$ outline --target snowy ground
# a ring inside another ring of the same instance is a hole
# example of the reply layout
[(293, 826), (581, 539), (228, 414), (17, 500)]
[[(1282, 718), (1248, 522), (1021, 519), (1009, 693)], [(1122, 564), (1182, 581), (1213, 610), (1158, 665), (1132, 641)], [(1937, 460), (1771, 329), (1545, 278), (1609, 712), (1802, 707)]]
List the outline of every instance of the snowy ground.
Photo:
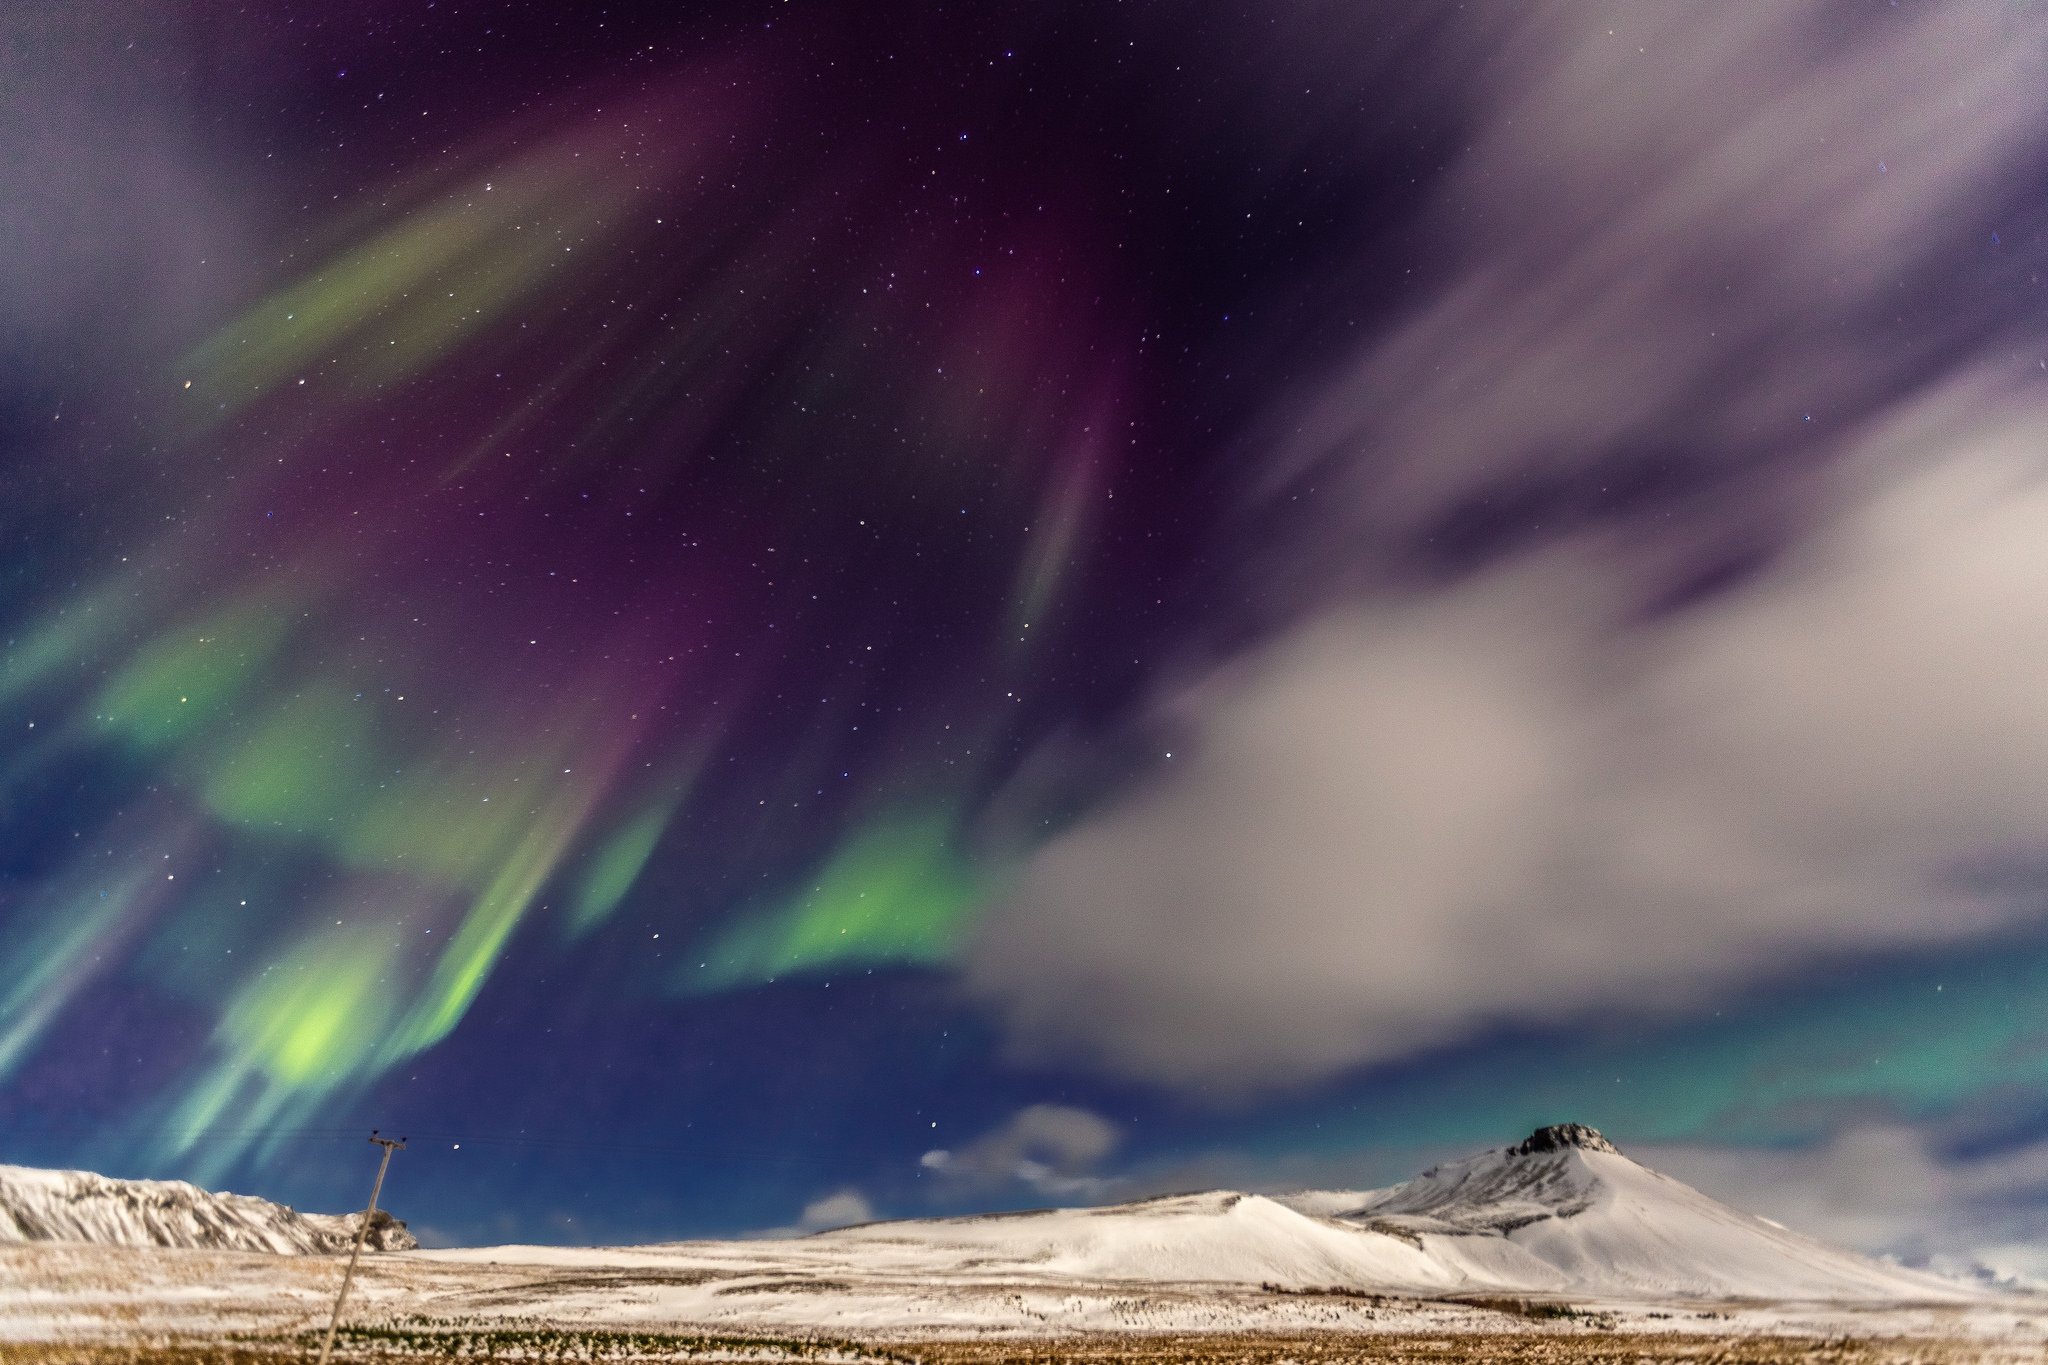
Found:
[[(350, 1360), (497, 1351), (499, 1359), (911, 1359), (949, 1365), (1090, 1357), (1110, 1341), (1127, 1357), (1303, 1365), (1353, 1359), (1589, 1360), (2048, 1361), (2048, 1297), (1976, 1287), (1865, 1259), (1724, 1206), (1628, 1160), (1590, 1130), (1543, 1130), (1524, 1143), (1439, 1167), (1390, 1190), (1314, 1192), (1276, 1198), (1215, 1191), (1102, 1208), (871, 1224), (785, 1241), (697, 1242), (626, 1248), (496, 1247), (366, 1256), (348, 1312)], [(342, 1258), (239, 1249), (271, 1225), (237, 1204), (231, 1221), (170, 1192), (26, 1181), (18, 1225), (80, 1217), (125, 1236), (234, 1236), (234, 1245), (92, 1245), (42, 1240), (0, 1246), (0, 1347), (47, 1354), (57, 1343), (114, 1348), (176, 1341), (220, 1351), (290, 1343), (326, 1324)]]
[[(1051, 1270), (960, 1263), (941, 1275), (905, 1255), (895, 1264), (871, 1265), (808, 1240), (790, 1243), (694, 1244), (632, 1249), (494, 1248), (460, 1252), (389, 1253), (365, 1259), (347, 1318), (357, 1324), (412, 1323), (440, 1331), (460, 1325), (838, 1339), (872, 1343), (1064, 1340), (1074, 1348), (1098, 1334), (1201, 1335), (1217, 1340), (1435, 1336), (1520, 1338), (1537, 1330), (1561, 1344), (1642, 1333), (1706, 1338), (1899, 1339), (1945, 1342), (1969, 1352), (1949, 1359), (2048, 1360), (2048, 1301), (2027, 1296), (1959, 1296), (1946, 1302), (1834, 1303), (1461, 1294), (1458, 1299), (1338, 1292), (1279, 1292), (1237, 1282), (1118, 1281), (1071, 1276)], [(42, 1245), (0, 1247), (0, 1342), (218, 1342), (246, 1334), (281, 1340), (324, 1325), (342, 1270), (341, 1259), (182, 1249)]]

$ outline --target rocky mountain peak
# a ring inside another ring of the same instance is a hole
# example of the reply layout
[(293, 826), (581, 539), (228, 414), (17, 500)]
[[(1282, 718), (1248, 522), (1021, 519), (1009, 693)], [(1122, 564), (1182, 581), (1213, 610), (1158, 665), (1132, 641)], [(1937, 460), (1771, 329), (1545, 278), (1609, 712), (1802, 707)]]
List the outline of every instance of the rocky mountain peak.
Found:
[[(295, 1255), (348, 1253), (364, 1218), (361, 1213), (334, 1215), (303, 1213), (258, 1197), (208, 1191), (185, 1182), (115, 1179), (88, 1172), (0, 1166), (0, 1243), (68, 1242), (120, 1246), (191, 1247)], [(407, 1251), (419, 1245), (404, 1223), (382, 1208), (371, 1216), (363, 1246), (370, 1251)]]
[(1540, 1153), (1554, 1152), (1570, 1148), (1620, 1155), (1618, 1149), (1594, 1128), (1576, 1122), (1538, 1128), (1528, 1139), (1507, 1149), (1509, 1154), (1525, 1156)]

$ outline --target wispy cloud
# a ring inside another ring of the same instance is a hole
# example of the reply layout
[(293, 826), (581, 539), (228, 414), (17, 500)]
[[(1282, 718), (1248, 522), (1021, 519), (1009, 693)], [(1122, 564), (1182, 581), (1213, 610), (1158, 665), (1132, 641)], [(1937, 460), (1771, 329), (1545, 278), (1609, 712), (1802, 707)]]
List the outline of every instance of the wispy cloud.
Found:
[(953, 1191), (986, 1191), (1016, 1181), (1048, 1196), (1099, 1198), (1118, 1182), (1089, 1173), (1120, 1144), (1121, 1134), (1113, 1124), (1085, 1109), (1049, 1104), (1037, 1104), (1022, 1109), (1005, 1122), (959, 1150), (933, 1149), (922, 1156), (920, 1166), (940, 1177)]
[(805, 1236), (813, 1233), (875, 1220), (875, 1213), (866, 1196), (856, 1189), (846, 1188), (807, 1203), (795, 1225), (763, 1229), (745, 1235), (750, 1239), (781, 1239)]
[(1437, 294), (1275, 419), (1265, 487), (1313, 504), (1284, 552), (1245, 558), (1252, 587), (1295, 613), (1259, 646), (1163, 691), (1144, 725), (1179, 736), (1146, 783), (1036, 852), (969, 963), (969, 985), (1005, 1019), (1017, 1057), (1073, 1061), (1193, 1089), (1256, 1090), (1447, 1044), (1501, 1022), (1551, 1024), (1605, 1009), (1664, 1014), (1819, 956), (1967, 937), (2035, 913), (2001, 876), (2040, 857), (2048, 813), (2048, 724), (2032, 700), (2048, 682), (2048, 363), (2014, 349), (2006, 301), (1957, 305), (1939, 329), (1905, 326), (1899, 301), (1955, 262), (1957, 224), (1995, 210), (2048, 87), (2022, 78), (2043, 34), (2014, 18), (1943, 11), (1826, 33), (1805, 17), (1759, 8), (1733, 15), (1546, 8), (1494, 35), (1476, 136), (1444, 189), (1442, 221), (1466, 254)]
[(1837, 1244), (1946, 1271), (2021, 1282), (2048, 1283), (2048, 1142), (2033, 1142), (1974, 1157), (1949, 1155), (1929, 1132), (1899, 1123), (1852, 1128), (1817, 1148), (1786, 1152), (1680, 1145), (1632, 1148), (1630, 1155), (1727, 1203)]

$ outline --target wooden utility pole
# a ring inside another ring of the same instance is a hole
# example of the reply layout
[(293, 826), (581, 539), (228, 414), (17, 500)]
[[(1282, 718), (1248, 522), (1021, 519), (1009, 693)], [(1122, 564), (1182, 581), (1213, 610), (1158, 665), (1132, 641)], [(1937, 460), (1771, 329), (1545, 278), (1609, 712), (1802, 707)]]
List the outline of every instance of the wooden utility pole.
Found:
[(354, 1241), (349, 1261), (319, 1359), (319, 1365), (327, 1365), (340, 1318), (366, 1235), (375, 1212), (383, 1180), (393, 1152), (405, 1148), (406, 1139), (382, 1139), (374, 1129), (368, 1141), (381, 1146), (384, 1150), (367, 1209), (364, 1213)]

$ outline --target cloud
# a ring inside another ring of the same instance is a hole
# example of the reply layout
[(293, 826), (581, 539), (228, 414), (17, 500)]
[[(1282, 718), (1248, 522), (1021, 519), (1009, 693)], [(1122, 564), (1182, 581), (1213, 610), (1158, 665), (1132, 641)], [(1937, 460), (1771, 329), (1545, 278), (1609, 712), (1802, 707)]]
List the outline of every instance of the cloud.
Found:
[(804, 1208), (798, 1226), (802, 1231), (811, 1232), (872, 1221), (876, 1216), (867, 1199), (857, 1190), (847, 1189), (810, 1203)]
[(1114, 1150), (1122, 1137), (1113, 1124), (1088, 1111), (1066, 1106), (1039, 1104), (1027, 1107), (959, 1151), (937, 1149), (926, 1152), (919, 1163), (957, 1188), (989, 1189), (1017, 1179), (1041, 1193), (1058, 1196), (1097, 1196), (1113, 1182), (1086, 1173)]
[[(1820, 12), (1745, 6), (1713, 13), (1631, 6), (1535, 5), (1460, 40), (1478, 78), (1446, 101), (1467, 106), (1475, 134), (1438, 189), (1430, 224), (1456, 260), (1421, 306), (1273, 414), (1274, 456), (1258, 473), (1269, 490), (1310, 474), (1342, 509), (1322, 530), (1344, 552), (1365, 528), (1465, 535), (1487, 505), (1510, 511), (1522, 495), (1549, 502), (1560, 479), (1582, 480), (1582, 494), (1646, 478), (1668, 488), (1762, 468), (1774, 478), (1799, 442), (1898, 390), (2016, 314), (2033, 257), (1958, 253), (1960, 237), (1992, 247), (1981, 224), (2021, 175), (2045, 110), (2037, 67), (2043, 21), (1987, 11), (1928, 10), (1869, 23), (1829, 23)], [(1962, 277), (2018, 271), (1994, 299)], [(1377, 255), (1360, 262), (1361, 274), (1385, 271)], [(1924, 289), (1940, 292), (1940, 308), (1921, 307)]]
[(2035, 702), (2048, 680), (2048, 410), (1948, 438), (1922, 468), (1874, 486), (1749, 590), (1646, 626), (1630, 616), (1625, 575), (1590, 549), (1522, 559), (1449, 590), (1328, 611), (1169, 704), (1195, 736), (1156, 784), (1041, 849), (970, 959), (969, 983), (1001, 1011), (1023, 1056), (1080, 1056), (1126, 1073), (1180, 1084), (1273, 1085), (1452, 1041), (1490, 1023), (1558, 1020), (1609, 1007), (1653, 1011), (1690, 1007), (1732, 982), (1811, 953), (1952, 939), (2002, 926), (2032, 910), (1974, 872), (2039, 859), (2048, 818), (2048, 723)]
[(182, 344), (186, 330), (244, 285), (254, 252), (228, 199), (233, 188), (193, 155), (186, 129), (196, 113), (179, 77), (199, 61), (188, 22), (162, 8), (119, 1), (9, 16), (10, 52), (0, 90), (0, 116), (11, 132), (0, 148), (0, 176), (12, 189), (0, 206), (0, 344), (17, 363), (41, 365), (50, 352), (67, 356), (88, 337), (101, 347), (118, 338), (144, 356), (167, 344)]
[(874, 1221), (876, 1216), (871, 1204), (858, 1189), (848, 1188), (820, 1198), (806, 1205), (795, 1225), (763, 1229), (742, 1235), (748, 1240), (783, 1239), (805, 1236), (821, 1231)]
[(1944, 1157), (1923, 1131), (1901, 1125), (1877, 1125), (1845, 1131), (1824, 1145), (1800, 1151), (1776, 1152), (1682, 1145), (1630, 1147), (1631, 1156), (1722, 1201), (1816, 1237), (1872, 1255), (1891, 1255), (1912, 1264), (2018, 1282), (2048, 1279), (2048, 1142), (2026, 1145), (1975, 1158)]
[(1452, 1043), (1492, 1026), (1689, 1010), (1737, 984), (1825, 955), (1966, 938), (2034, 913), (2012, 889), (2048, 851), (2048, 498), (2048, 406), (1970, 333), (1999, 319), (1961, 305), (1921, 339), (1963, 367), (1942, 379), (1883, 328), (1908, 276), (1948, 267), (1929, 254), (1972, 185), (1998, 184), (2047, 87), (2019, 80), (2010, 19), (1941, 12), (1829, 36), (1786, 12), (1759, 7), (1707, 20), (1684, 11), (1546, 9), (1498, 39), (1514, 52), (1443, 195), (1470, 257), (1440, 292), (1276, 418), (1266, 489), (1317, 493), (1286, 553), (1243, 557), (1258, 596), (1299, 604), (1290, 622), (1235, 658), (1164, 687), (1139, 729), (1179, 735), (1148, 779), (1031, 854), (967, 957), (966, 984), (1003, 1020), (1014, 1058), (1073, 1062), (1190, 1089), (1259, 1090)]

